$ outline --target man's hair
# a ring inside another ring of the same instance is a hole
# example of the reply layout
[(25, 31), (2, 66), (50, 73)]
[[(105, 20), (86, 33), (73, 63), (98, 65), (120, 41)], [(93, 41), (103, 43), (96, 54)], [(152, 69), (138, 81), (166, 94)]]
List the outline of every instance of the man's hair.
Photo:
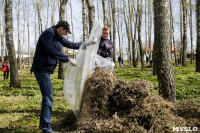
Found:
[(108, 24), (104, 24), (103, 30), (110, 30), (111, 26)]
[(61, 21), (58, 22), (55, 27), (57, 30), (59, 27), (63, 27), (63, 29), (64, 29), (70, 34), (71, 34), (70, 27), (69, 23), (66, 21), (61, 20)]

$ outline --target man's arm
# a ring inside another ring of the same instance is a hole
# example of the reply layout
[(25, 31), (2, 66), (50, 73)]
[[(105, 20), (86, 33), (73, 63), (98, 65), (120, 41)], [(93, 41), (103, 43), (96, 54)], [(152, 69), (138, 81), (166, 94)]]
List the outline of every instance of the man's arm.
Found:
[(73, 49), (79, 49), (80, 45), (81, 47), (82, 42), (74, 43), (70, 41), (69, 41), (63, 37), (62, 36), (61, 42), (63, 45), (65, 47)]

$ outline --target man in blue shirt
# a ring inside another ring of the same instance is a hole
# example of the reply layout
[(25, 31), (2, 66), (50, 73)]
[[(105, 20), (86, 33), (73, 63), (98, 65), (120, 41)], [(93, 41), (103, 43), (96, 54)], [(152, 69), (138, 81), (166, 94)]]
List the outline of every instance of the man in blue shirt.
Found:
[(59, 21), (56, 25), (49, 28), (44, 31), (40, 36), (38, 40), (34, 57), (32, 67), (32, 69), (40, 87), (41, 92), (42, 96), (42, 104), (40, 118), (40, 128), (43, 128), (42, 133), (54, 133), (50, 125), (52, 112), (53, 96), (53, 91), (50, 74), (53, 74), (55, 68), (56, 68), (58, 61), (66, 62), (70, 61), (71, 65), (76, 65), (77, 61), (74, 59), (70, 58), (66, 55), (65, 55), (61, 52), (63, 47), (63, 46), (69, 48), (73, 49), (77, 49), (81, 46), (82, 42), (76, 43), (74, 43), (67, 40), (62, 36), (67, 34), (67, 33), (71, 34), (70, 27), (69, 23), (66, 21)]

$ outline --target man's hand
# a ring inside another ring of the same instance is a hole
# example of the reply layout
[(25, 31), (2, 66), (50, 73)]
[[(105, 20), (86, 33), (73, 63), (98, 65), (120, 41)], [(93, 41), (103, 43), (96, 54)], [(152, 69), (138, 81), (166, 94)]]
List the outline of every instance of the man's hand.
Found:
[(70, 58), (69, 63), (70, 61), (71, 65), (76, 66), (77, 64), (77, 60), (75, 59)]

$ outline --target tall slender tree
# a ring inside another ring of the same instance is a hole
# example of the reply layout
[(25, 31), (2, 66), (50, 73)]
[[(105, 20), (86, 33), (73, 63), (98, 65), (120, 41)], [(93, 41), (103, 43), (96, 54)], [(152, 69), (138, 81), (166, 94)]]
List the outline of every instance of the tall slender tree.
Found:
[(148, 0), (148, 41), (149, 47), (148, 45), (149, 49), (148, 53), (149, 51), (148, 55), (149, 53), (149, 58), (153, 59), (152, 58), (152, 55), (151, 46), (152, 48), (151, 44), (151, 40), (152, 26), (152, 0)]
[(182, 66), (186, 66), (187, 51), (187, 1), (186, 0), (182, 0), (182, 4), (183, 14), (183, 37), (182, 41), (183, 39), (183, 43), (182, 58)]
[(83, 41), (85, 41), (88, 36), (88, 31), (87, 18), (87, 7), (86, 0), (82, 0), (82, 16), (83, 30)]
[(12, 14), (12, 0), (6, 0), (5, 3), (6, 7), (5, 5), (5, 20), (6, 26), (5, 31), (6, 41), (6, 45), (8, 49), (9, 60), (10, 64), (10, 87), (19, 88), (21, 87), (18, 74), (17, 63), (14, 45), (13, 38), (13, 24), (12, 19), (13, 21)]
[(191, 64), (193, 64), (194, 53), (193, 48), (193, 28), (192, 23), (193, 23), (192, 19), (193, 15), (192, 6), (192, 0), (190, 0), (190, 15), (189, 19), (190, 31), (191, 45)]
[[(32, 56), (30, 55), (30, 25), (29, 26), (30, 10), (29, 9), (31, 9), (29, 8), (30, 4), (28, 3), (28, 9), (27, 9), (27, 29), (28, 29), (28, 68), (30, 67), (31, 61), (30, 61), (30, 56)], [(29, 2), (29, 1), (28, 1)]]
[[(1, 60), (3, 63), (4, 50), (5, 52), (4, 45), (5, 47), (4, 43), (5, 33), (4, 35), (5, 31), (5, 27), (4, 29), (5, 25), (4, 27), (5, 23), (5, 18), (4, 20), (5, 16), (5, 1), (3, 0), (2, 3), (2, 15), (1, 13), (2, 19), (2, 25), (1, 23), (0, 21), (0, 29), (1, 43), (1, 56), (2, 56)], [(2, 30), (1, 27), (1, 25), (2, 26)]]
[[(138, 22), (138, 11), (140, 9), (137, 9), (137, 11), (134, 12), (136, 12), (135, 15), (135, 19), (134, 32), (134, 36), (132, 32), (132, 52), (133, 58), (132, 56), (133, 62), (133, 66), (136, 67), (137, 67), (136, 56), (136, 37), (138, 25), (137, 26)], [(137, 2), (139, 2), (138, 0)], [(134, 7), (134, 11), (135, 9)]]
[(114, 45), (113, 52), (113, 61), (115, 64), (116, 61), (115, 56), (115, 52), (116, 38), (116, 16), (115, 11), (116, 13), (116, 7), (115, 0), (111, 0), (112, 13), (113, 27), (113, 41)]
[[(59, 16), (59, 20), (64, 20), (65, 18), (64, 19), (65, 15), (65, 7), (67, 4), (68, 0), (60, 0)], [(64, 79), (64, 69), (65, 71), (64, 63), (60, 61), (59, 63), (58, 74), (58, 79)], [(63, 50), (65, 49), (63, 49), (62, 52), (65, 52)]]
[[(26, 8), (25, 10), (26, 4), (26, 0), (23, 0), (23, 12), (24, 22), (23, 33), (23, 37), (22, 50), (21, 48), (22, 52), (22, 64), (23, 68), (25, 68), (24, 55), (24, 50), (25, 40), (25, 36), (26, 22)], [(35, 30), (36, 30), (36, 29), (35, 28)]]
[(102, 0), (103, 12), (103, 20), (104, 24), (107, 23), (107, 17), (106, 4), (106, 0)]
[(17, 29), (18, 35), (18, 52), (17, 63), (18, 69), (21, 69), (21, 48), (20, 35), (20, 29), (19, 22), (20, 22), (19, 18), (19, 14), (20, 0), (16, 0), (17, 14), (17, 25), (18, 31)]
[[(172, 39), (172, 43), (174, 47), (174, 55), (175, 61), (175, 65), (178, 66), (177, 56), (176, 51), (175, 39), (174, 30), (174, 20), (173, 15), (172, 4), (171, 0), (169, 1), (170, 3), (170, 14), (171, 24), (169, 25), (171, 25)], [(170, 32), (170, 34), (171, 34), (171, 33)]]
[[(157, 58), (156, 62), (159, 62), (157, 65), (157, 75), (159, 86), (159, 94), (169, 101), (174, 102), (176, 101), (176, 92), (174, 80), (174, 74), (173, 67), (171, 61), (169, 39), (169, 1), (167, 0), (155, 0), (153, 1), (154, 9), (154, 34), (154, 52), (155, 50), (157, 54)], [(153, 59), (154, 63), (156, 63), (155, 62)]]
[(95, 8), (92, 2), (92, 0), (86, 0), (88, 8), (88, 12), (89, 22), (89, 32), (90, 34), (95, 20)]
[(55, 8), (56, 3), (55, 5), (55, 0), (51, 0), (51, 25), (54, 25), (55, 24), (55, 20), (54, 19), (56, 7)]
[(196, 72), (200, 72), (200, 0), (196, 0), (196, 25), (197, 29), (196, 27), (197, 33), (197, 43), (196, 46), (197, 44), (196, 53)]
[(142, 43), (141, 34), (141, 29), (142, 25), (141, 27), (142, 23), (142, 0), (141, 1), (139, 0), (138, 3), (138, 10), (139, 8), (138, 12), (139, 10), (138, 15), (138, 40), (139, 44), (140, 56), (141, 66), (141, 70), (145, 69), (144, 68), (144, 55)]

